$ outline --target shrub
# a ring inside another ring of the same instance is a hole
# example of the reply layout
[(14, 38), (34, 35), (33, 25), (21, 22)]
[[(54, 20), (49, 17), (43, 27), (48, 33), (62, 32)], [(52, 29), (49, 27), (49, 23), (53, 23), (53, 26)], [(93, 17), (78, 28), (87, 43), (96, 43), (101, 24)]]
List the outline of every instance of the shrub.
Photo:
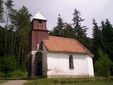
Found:
[(10, 79), (14, 79), (25, 78), (27, 77), (27, 72), (26, 71), (16, 70), (11, 72), (10, 72), (6, 74), (1, 72), (0, 73), (0, 78), (3, 78), (8, 79), (6, 78)]
[(13, 78), (23, 78), (27, 77), (27, 72), (26, 71), (16, 70), (12, 72), (10, 72), (10, 77)]
[(96, 62), (95, 67), (96, 72), (98, 76), (110, 77), (110, 69), (111, 61), (108, 57), (108, 55), (101, 50), (97, 51), (99, 52), (99, 60)]
[(17, 65), (15, 57), (11, 55), (9, 55), (0, 60), (0, 72), (7, 74), (15, 70)]
[[(16, 57), (15, 56), (9, 55), (0, 59), (0, 78), (20, 78), (20, 77), (27, 77), (27, 72), (26, 72), (26, 69), (25, 66), (21, 66), (21, 68), (19, 68), (17, 67)], [(18, 69), (17, 68), (18, 68)]]
[(3, 78), (4, 77), (4, 73), (0, 72), (0, 78)]

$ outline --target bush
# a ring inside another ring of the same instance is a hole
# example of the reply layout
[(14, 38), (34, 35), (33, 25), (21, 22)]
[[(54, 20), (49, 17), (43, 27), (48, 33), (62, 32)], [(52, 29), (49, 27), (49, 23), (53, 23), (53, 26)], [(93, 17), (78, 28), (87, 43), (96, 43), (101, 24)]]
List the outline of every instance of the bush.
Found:
[[(26, 69), (25, 66), (21, 66), (21, 68), (19, 68), (17, 67), (16, 57), (11, 55), (8, 55), (9, 56), (3, 57), (3, 58), (0, 58), (0, 78), (20, 78), (20, 77), (27, 77), (27, 72), (26, 72)], [(18, 69), (17, 68), (18, 68)]]
[(10, 72), (11, 72), (15, 70), (17, 65), (15, 57), (11, 55), (9, 55), (0, 60), (0, 72), (7, 74)]
[(0, 78), (3, 78), (4, 77), (4, 73), (0, 72)]
[(99, 60), (96, 62), (95, 67), (96, 72), (98, 76), (110, 77), (110, 71), (111, 61), (108, 57), (108, 55), (101, 50), (97, 51), (99, 52)]
[(10, 72), (6, 74), (1, 72), (0, 73), (0, 78), (3, 78), (8, 79), (6, 78), (10, 79), (14, 79), (25, 78), (27, 77), (27, 72), (26, 71), (16, 70), (11, 72)]
[(10, 77), (15, 78), (23, 78), (27, 77), (27, 72), (26, 71), (16, 70), (12, 72), (10, 72)]

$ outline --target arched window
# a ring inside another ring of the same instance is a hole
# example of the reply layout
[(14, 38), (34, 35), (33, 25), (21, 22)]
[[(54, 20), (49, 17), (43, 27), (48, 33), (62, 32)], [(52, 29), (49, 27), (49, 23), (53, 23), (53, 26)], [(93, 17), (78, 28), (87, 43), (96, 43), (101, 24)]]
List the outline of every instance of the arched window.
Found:
[(72, 55), (69, 55), (69, 67), (70, 69), (74, 69), (73, 57)]

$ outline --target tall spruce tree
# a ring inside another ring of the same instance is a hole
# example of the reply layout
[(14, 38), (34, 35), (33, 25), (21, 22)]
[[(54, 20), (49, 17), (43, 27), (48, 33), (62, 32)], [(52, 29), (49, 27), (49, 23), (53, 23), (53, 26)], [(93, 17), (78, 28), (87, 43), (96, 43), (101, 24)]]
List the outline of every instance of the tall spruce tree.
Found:
[(50, 33), (50, 35), (63, 37), (70, 38), (75, 38), (74, 34), (74, 30), (72, 26), (70, 25), (72, 24), (64, 23), (62, 18), (61, 18), (59, 14), (57, 21), (57, 26), (53, 28), (53, 29)]
[(85, 38), (87, 34), (86, 33), (87, 29), (86, 31), (86, 26), (82, 26), (81, 23), (82, 21), (83, 23), (84, 19), (82, 19), (80, 11), (79, 11), (75, 8), (73, 15), (73, 19), (72, 19), (75, 33), (75, 38), (79, 40), (81, 43), (83, 38), (84, 39)]
[[(74, 29), (74, 31), (75, 39), (76, 39), (84, 45), (84, 46), (88, 48), (92, 47), (88, 45), (92, 45), (91, 44), (90, 40), (91, 42), (90, 38), (87, 37), (87, 33), (86, 32), (88, 28), (86, 26), (82, 26), (82, 22), (85, 20), (81, 17), (81, 15), (80, 11), (75, 8), (73, 15), (73, 20), (72, 18), (74, 28), (73, 26)], [(91, 50), (91, 49), (90, 48), (90, 50)]]
[(104, 52), (106, 52), (107, 53), (110, 60), (112, 60), (111, 68), (110, 69), (111, 75), (113, 75), (113, 56), (112, 58), (113, 54), (113, 27), (109, 20), (107, 18), (105, 22), (103, 22), (102, 27), (102, 35), (103, 39), (102, 37), (103, 44), (103, 48)]
[(5, 29), (0, 26), (0, 58), (2, 58), (3, 57), (5, 52), (4, 45), (5, 41), (4, 40), (5, 33)]
[(70, 24), (66, 23), (65, 24), (63, 31), (63, 37), (70, 38), (75, 38), (74, 34), (74, 30), (72, 26)]
[(103, 21), (102, 24), (102, 36), (103, 48), (104, 52), (108, 52), (107, 53), (112, 61), (113, 61), (113, 56), (112, 58), (113, 52), (113, 29), (112, 25), (108, 19), (107, 18), (105, 24)]
[[(113, 52), (113, 29), (112, 25), (108, 19), (105, 20), (107, 21), (102, 21), (101, 24), (101, 26), (99, 27), (96, 22), (97, 21), (93, 20), (93, 26), (94, 24), (93, 29), (93, 52), (95, 56), (94, 59), (95, 62), (100, 59), (99, 56), (100, 56), (99, 52), (97, 52), (98, 49), (102, 49), (102, 52), (106, 54), (111, 61), (113, 61), (113, 56), (112, 58)], [(108, 68), (110, 68), (110, 73), (113, 74), (113, 63), (109, 65), (112, 65)]]
[(63, 37), (63, 32), (64, 24), (63, 20), (60, 15), (60, 13), (57, 20), (57, 26), (52, 29), (54, 30), (50, 32), (50, 35)]
[(95, 54), (94, 61), (98, 60), (98, 57), (99, 55), (97, 50), (100, 49), (102, 49), (102, 45), (101, 32), (100, 28), (96, 22), (94, 18), (93, 21), (93, 53)]

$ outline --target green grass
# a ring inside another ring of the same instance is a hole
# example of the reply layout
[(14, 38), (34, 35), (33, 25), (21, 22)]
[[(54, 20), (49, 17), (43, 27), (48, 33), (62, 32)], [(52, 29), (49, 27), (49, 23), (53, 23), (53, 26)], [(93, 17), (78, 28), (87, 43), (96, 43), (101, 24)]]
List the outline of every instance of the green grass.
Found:
[(16, 70), (14, 71), (13, 71), (9, 73), (5, 74), (1, 72), (0, 73), (0, 79), (6, 80), (7, 79), (16, 79), (27, 78), (27, 72), (25, 71)]
[(5, 81), (7, 80), (0, 80), (0, 84), (3, 83), (7, 82)]
[(72, 78), (74, 79), (69, 78), (57, 79), (52, 78), (48, 79), (46, 78), (42, 78), (44, 79), (40, 79), (30, 80), (26, 83), (23, 85), (113, 85), (113, 81), (101, 80), (93, 80), (89, 78), (88, 80), (88, 78), (84, 79), (76, 79)]

